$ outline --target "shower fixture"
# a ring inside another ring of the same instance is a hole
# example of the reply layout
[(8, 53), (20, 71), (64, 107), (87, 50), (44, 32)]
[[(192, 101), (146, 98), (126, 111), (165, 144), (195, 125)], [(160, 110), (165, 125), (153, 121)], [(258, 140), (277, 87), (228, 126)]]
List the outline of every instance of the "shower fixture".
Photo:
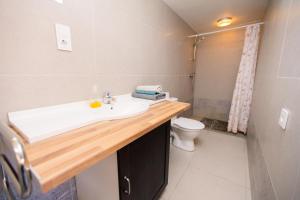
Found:
[(199, 37), (198, 35), (197, 38), (196, 36), (193, 44), (193, 57), (192, 61), (195, 61), (196, 59), (197, 50), (197, 46), (200, 42), (204, 40), (206, 38), (203, 36)]
[(207, 36), (215, 34), (224, 32), (234, 30), (246, 28), (251, 25), (256, 25), (254, 24), (262, 25), (265, 23), (263, 22), (258, 22), (256, 23), (252, 23), (245, 25), (235, 27), (231, 28), (230, 28), (219, 30), (208, 32), (195, 34), (193, 35), (187, 36), (188, 38), (192, 38), (196, 37), (194, 38), (200, 37)]

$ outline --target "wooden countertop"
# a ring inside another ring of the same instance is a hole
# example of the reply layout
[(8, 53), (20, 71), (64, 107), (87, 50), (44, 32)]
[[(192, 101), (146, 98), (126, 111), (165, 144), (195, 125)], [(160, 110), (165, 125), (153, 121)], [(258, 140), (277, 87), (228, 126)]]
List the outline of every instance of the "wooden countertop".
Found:
[(85, 170), (114, 153), (123, 147), (149, 132), (153, 129), (168, 121), (174, 116), (190, 108), (190, 104), (186, 103), (165, 101), (151, 106), (148, 111), (140, 115), (126, 119), (100, 122), (68, 132), (64, 134), (47, 139), (33, 144), (29, 144), (24, 141), (25, 145), (25, 149), (34, 174), (39, 182), (44, 193), (52, 189)]

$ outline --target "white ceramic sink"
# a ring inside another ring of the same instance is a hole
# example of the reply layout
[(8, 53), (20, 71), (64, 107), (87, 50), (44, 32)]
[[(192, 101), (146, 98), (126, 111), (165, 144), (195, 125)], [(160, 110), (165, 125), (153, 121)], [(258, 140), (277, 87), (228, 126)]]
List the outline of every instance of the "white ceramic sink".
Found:
[(89, 102), (86, 101), (71, 103), (48, 107), (39, 108), (35, 109), (8, 113), (9, 123), (20, 132), (26, 140), (30, 143), (36, 142), (74, 129), (82, 127), (89, 124), (101, 121), (120, 119), (126, 118), (138, 115), (143, 113), (149, 109), (149, 107), (153, 102), (133, 98), (129, 95), (115, 96), (115, 101), (112, 105), (104, 104), (99, 108), (93, 109), (89, 107)]

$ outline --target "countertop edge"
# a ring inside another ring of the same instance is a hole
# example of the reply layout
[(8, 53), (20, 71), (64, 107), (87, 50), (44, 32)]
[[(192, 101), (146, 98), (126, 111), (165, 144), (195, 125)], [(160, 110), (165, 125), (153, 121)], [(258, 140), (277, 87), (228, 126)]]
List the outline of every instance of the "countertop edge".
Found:
[[(64, 182), (72, 178), (91, 167), (98, 162), (103, 160), (111, 155), (115, 153), (120, 149), (127, 145), (146, 134), (157, 127), (168, 121), (173, 117), (177, 115), (190, 109), (191, 104), (187, 103), (177, 102), (181, 104), (180, 108), (169, 115), (154, 124), (151, 124), (143, 129), (138, 131), (132, 136), (122, 140), (113, 146), (104, 149), (92, 156), (83, 160), (77, 164), (71, 167), (66, 168), (63, 173), (57, 173), (56, 175), (49, 178), (45, 179), (36, 171), (34, 166), (31, 168), (35, 177), (38, 181), (40, 185), (41, 190), (46, 193), (58, 186)], [(158, 103), (151, 106), (150, 108), (155, 107), (160, 105), (162, 103)], [(147, 110), (144, 114), (148, 112)]]

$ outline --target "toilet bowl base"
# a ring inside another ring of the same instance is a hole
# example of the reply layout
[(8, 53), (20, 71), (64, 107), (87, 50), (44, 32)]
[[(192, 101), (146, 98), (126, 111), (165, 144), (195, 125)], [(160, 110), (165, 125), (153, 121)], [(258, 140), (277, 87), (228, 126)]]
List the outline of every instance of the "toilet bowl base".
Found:
[(173, 145), (176, 147), (186, 151), (190, 151), (191, 152), (195, 150), (195, 147), (194, 140), (183, 140), (177, 139), (175, 136), (173, 139)]

